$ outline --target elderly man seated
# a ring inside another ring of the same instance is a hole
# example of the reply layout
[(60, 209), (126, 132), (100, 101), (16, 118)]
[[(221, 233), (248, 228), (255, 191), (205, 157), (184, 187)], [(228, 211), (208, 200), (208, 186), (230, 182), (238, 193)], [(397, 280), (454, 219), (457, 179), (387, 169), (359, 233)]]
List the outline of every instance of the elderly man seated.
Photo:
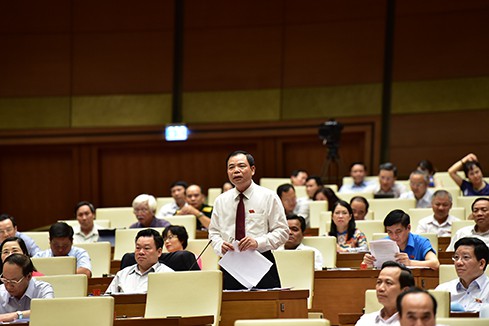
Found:
[(29, 318), (30, 312), (31, 299), (38, 298), (54, 298), (54, 292), (51, 285), (43, 281), (38, 281), (32, 277), (34, 267), (31, 260), (28, 256), (21, 254), (12, 254), (5, 259), (3, 267), (3, 272), (0, 279), (3, 283), (0, 287), (0, 322), (10, 322), (18, 319)]
[(136, 234), (135, 247), (135, 252), (136, 264), (127, 267), (118, 272), (106, 290), (106, 294), (117, 293), (146, 293), (148, 284), (148, 274), (151, 272), (174, 272), (171, 268), (159, 262), (158, 259), (162, 253), (163, 239), (161, 235), (154, 229), (143, 229)]
[(451, 236), (452, 223), (459, 220), (458, 218), (448, 214), (452, 206), (452, 197), (450, 193), (445, 190), (437, 190), (433, 195), (431, 202), (431, 207), (434, 213), (424, 218), (419, 221), (416, 231), (417, 234), (422, 233), (436, 233), (440, 237), (447, 237)]
[(479, 311), (482, 305), (489, 303), (489, 277), (484, 273), (486, 269), (489, 259), (489, 249), (483, 241), (477, 238), (471, 237), (466, 237), (458, 240), (455, 244), (455, 251), (453, 258), (456, 271), (459, 278), (439, 285), (435, 290), (443, 290), (451, 292), (451, 302), (452, 310), (461, 311)]

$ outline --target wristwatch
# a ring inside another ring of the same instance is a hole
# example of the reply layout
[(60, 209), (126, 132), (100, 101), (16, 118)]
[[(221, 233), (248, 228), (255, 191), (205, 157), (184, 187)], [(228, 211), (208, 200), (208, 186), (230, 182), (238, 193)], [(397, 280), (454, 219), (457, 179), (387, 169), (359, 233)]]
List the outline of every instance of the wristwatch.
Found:
[(21, 311), (17, 311), (16, 313), (18, 318), (16, 319), (23, 319), (24, 315), (23, 317), (23, 312)]

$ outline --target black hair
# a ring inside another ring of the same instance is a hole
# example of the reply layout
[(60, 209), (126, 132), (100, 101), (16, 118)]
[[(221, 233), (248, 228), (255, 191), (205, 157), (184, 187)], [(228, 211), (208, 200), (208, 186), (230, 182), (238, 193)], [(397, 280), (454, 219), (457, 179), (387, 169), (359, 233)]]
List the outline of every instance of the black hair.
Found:
[(463, 164), (463, 170), (465, 174), (465, 175), (468, 179), (468, 173), (476, 167), (478, 167), (481, 171), (482, 173), (482, 168), (479, 162), (477, 161), (468, 161)]
[(354, 201), (358, 201), (364, 203), (366, 208), (366, 212), (368, 212), (369, 206), (368, 200), (365, 197), (361, 196), (353, 196), (350, 201), (350, 206)]
[(397, 209), (388, 213), (388, 214), (385, 218), (383, 223), (385, 227), (391, 226), (399, 223), (403, 226), (407, 228), (410, 223), (410, 216), (402, 210), (398, 209)]
[(398, 296), (396, 300), (396, 307), (400, 317), (401, 315), (402, 317), (402, 301), (405, 296), (410, 294), (423, 293), (429, 296), (432, 302), (433, 306), (433, 316), (436, 316), (437, 307), (437, 303), (435, 298), (427, 291), (423, 289), (416, 287), (412, 286), (408, 290), (404, 291), (400, 294)]
[(173, 233), (171, 234), (177, 236), (178, 240), (182, 243), (182, 247), (185, 249), (187, 247), (188, 243), (188, 239), (189, 237), (185, 227), (184, 226), (176, 225), (170, 225), (163, 230), (162, 235), (164, 241), (167, 237), (168, 233), (169, 232)]
[(300, 223), (302, 233), (304, 233), (306, 229), (306, 222), (304, 218), (304, 217), (294, 214), (290, 214), (286, 216), (287, 221), (288, 220), (298, 220)]
[(74, 213), (75, 217), (76, 217), (78, 209), (83, 206), (88, 206), (90, 210), (94, 215), (95, 213), (95, 208), (92, 203), (91, 203), (87, 201), (81, 201), (75, 205)]
[(284, 184), (283, 184), (279, 186), (278, 185), (277, 191), (277, 195), (281, 198), (282, 193), (290, 191), (290, 189), (293, 189), (295, 193), (295, 189), (293, 185), (288, 183)]
[(306, 182), (310, 180), (315, 180), (315, 181), (317, 185), (317, 186), (322, 187), (323, 185), (323, 183), (320, 177), (318, 176), (310, 176), (306, 178)]
[(365, 171), (367, 171), (367, 167), (366, 164), (360, 161), (356, 161), (356, 162), (351, 163), (349, 167), (350, 172), (352, 168), (356, 165), (361, 165), (363, 167)]
[[(338, 200), (333, 204), (332, 209), (334, 215), (334, 211), (337, 206), (342, 206), (346, 208), (347, 209), (350, 216), (351, 217), (348, 223), (347, 233), (347, 237), (346, 239), (347, 241), (352, 238), (353, 238), (356, 227), (355, 219), (354, 218), (352, 209), (348, 202), (342, 200)], [(329, 235), (337, 238), (337, 233), (338, 233), (336, 224), (332, 220), (331, 222)]]
[(163, 239), (160, 233), (154, 229), (148, 228), (149, 229), (144, 229), (138, 232), (135, 239), (135, 243), (141, 237), (150, 237), (154, 238), (154, 241), (157, 249), (162, 248), (163, 246)]
[(170, 191), (173, 187), (180, 186), (184, 187), (184, 189), (187, 189), (188, 185), (188, 183), (184, 181), (177, 181), (173, 182), (170, 186)]
[(405, 266), (405, 265), (395, 261), (387, 261), (382, 264), (381, 269), (383, 269), (389, 267), (396, 267), (402, 270), (399, 276), (400, 289), (401, 288), (402, 289), (406, 287), (411, 287), (415, 285), (414, 275), (413, 277), (412, 272), (412, 271)]
[(306, 173), (308, 172), (302, 169), (296, 169), (292, 171), (291, 176), (297, 177), (299, 173), (304, 172), (302, 173)]
[(474, 207), (475, 204), (480, 201), (488, 201), (489, 203), (489, 198), (485, 197), (480, 197), (476, 199), (475, 199), (471, 206), (471, 211), (473, 211)]
[(4, 265), (9, 264), (16, 265), (22, 268), (22, 273), (24, 277), (28, 275), (34, 271), (35, 270), (32, 262), (29, 256), (22, 254), (12, 254), (5, 259)]
[(394, 164), (390, 162), (388, 162), (381, 164), (379, 167), (379, 171), (385, 170), (394, 172), (393, 173), (394, 177), (397, 177), (397, 168)]
[(53, 224), (52, 224), (49, 230), (49, 236), (50, 240), (54, 239), (55, 238), (61, 238), (68, 237), (72, 242), (74, 233), (73, 229), (71, 226), (64, 222), (57, 222)]
[(226, 160), (226, 167), (227, 169), (227, 165), (230, 158), (238, 155), (241, 154), (245, 155), (250, 166), (250, 167), (255, 165), (255, 161), (252, 155), (245, 151), (241, 150), (237, 150), (229, 154)]
[(3, 250), (4, 244), (8, 242), (14, 241), (18, 243), (23, 253), (23, 254), (27, 255), (31, 255), (30, 254), (24, 241), (24, 240), (18, 237), (7, 237), (0, 245), (0, 255)]
[(333, 206), (339, 199), (331, 188), (327, 187), (322, 187), (316, 191), (313, 197), (313, 200), (317, 200), (315, 199), (318, 194), (321, 193), (327, 198), (328, 204), (328, 211), (332, 211)]
[(463, 237), (465, 238), (461, 238), (457, 241), (456, 242), (454, 247), (456, 251), (459, 246), (469, 246), (473, 247), (474, 251), (474, 253), (478, 261), (482, 259), (486, 260), (485, 261), (485, 265), (483, 270), (485, 271), (487, 266), (489, 262), (489, 249), (487, 245), (481, 240), (477, 238), (473, 237)]
[(0, 221), (3, 221), (8, 219), (11, 220), (13, 227), (14, 227), (18, 226), (16, 225), (15, 218), (12, 216), (8, 214), (4, 214), (6, 213), (0, 215)]
[(419, 169), (424, 170), (422, 171), (427, 171), (429, 175), (434, 175), (436, 172), (436, 170), (433, 165), (429, 160), (420, 160), (417, 165)]

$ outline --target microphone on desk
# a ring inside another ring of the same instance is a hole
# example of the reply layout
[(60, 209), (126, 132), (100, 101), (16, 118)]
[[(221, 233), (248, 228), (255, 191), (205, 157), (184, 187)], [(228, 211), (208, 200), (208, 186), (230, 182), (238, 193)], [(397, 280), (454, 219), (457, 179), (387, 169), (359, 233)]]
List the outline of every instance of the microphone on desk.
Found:
[(192, 270), (192, 269), (195, 265), (202, 255), (206, 250), (211, 243), (213, 241), (210, 239), (204, 248), (200, 253), (197, 258), (196, 258), (194, 262), (189, 269), (189, 271)]

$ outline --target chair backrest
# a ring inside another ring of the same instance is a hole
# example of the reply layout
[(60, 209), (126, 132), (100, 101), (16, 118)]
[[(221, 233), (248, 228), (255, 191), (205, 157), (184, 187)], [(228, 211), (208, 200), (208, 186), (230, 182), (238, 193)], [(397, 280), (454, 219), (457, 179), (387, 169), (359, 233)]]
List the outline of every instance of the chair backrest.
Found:
[(475, 200), (476, 199), (480, 197), (484, 197), (489, 198), (489, 196), (460, 196), (458, 197), (457, 198), (457, 207), (464, 207), (467, 216), (471, 214), (472, 212), (471, 207), (473, 203)]
[(49, 232), (47, 231), (41, 231), (37, 232), (22, 232), (22, 234), (29, 236), (37, 244), (41, 251), (42, 250), (50, 249), (49, 236)]
[[(442, 172), (436, 172), (434, 176), (435, 181), (436, 181), (441, 184), (442, 188), (459, 188), (457, 184), (453, 180), (450, 176), (448, 172), (444, 171)], [(457, 174), (463, 179), (465, 179), (465, 175), (463, 171), (458, 171)]]
[(87, 297), (87, 288), (88, 280), (87, 275), (83, 274), (75, 274), (71, 275), (62, 275), (40, 276), (34, 277), (39, 280), (44, 281), (50, 284), (53, 288), (55, 297), (57, 298), (72, 297)]
[(157, 212), (159, 211), (161, 207), (167, 204), (171, 203), (175, 202), (174, 201), (173, 197), (169, 196), (171, 197), (158, 197), (156, 198), (157, 206)]
[[(408, 213), (410, 217), (410, 220), (411, 228), (414, 232), (417, 228), (420, 220), (433, 214), (433, 210), (430, 208), (412, 208), (414, 209), (410, 209)], [(449, 214), (462, 220), (466, 220), (465, 213), (465, 209), (462, 207), (452, 207), (452, 208), (449, 213)]]
[(164, 219), (171, 223), (173, 225), (177, 225), (184, 226), (188, 234), (190, 240), (191, 239), (195, 239), (196, 237), (196, 228), (197, 220), (195, 216), (193, 215), (175, 215), (171, 216), (166, 216)]
[(314, 319), (292, 318), (280, 318), (276, 319), (258, 319), (236, 320), (233, 326), (303, 326), (301, 325), (308, 326), (329, 326), (330, 324), (329, 320), (325, 319)]
[(222, 292), (222, 275), (221, 271), (191, 271), (187, 272), (163, 273), (150, 273), (148, 276), (148, 288), (144, 318), (158, 318), (172, 316), (181, 316), (183, 317), (205, 315), (214, 315), (214, 326), (219, 324), (221, 310)]
[[(439, 284), (441, 284), (458, 278), (455, 267), (453, 264), (441, 264), (439, 267)], [(485, 273), (488, 277), (489, 275), (489, 268), (486, 268)]]
[(456, 233), (457, 231), (464, 227), (469, 226), (474, 226), (475, 224), (474, 220), (463, 220), (459, 221), (454, 221), (452, 224), (451, 230), (452, 238)]
[[(95, 220), (94, 221), (94, 225), (95, 224), (100, 228), (105, 229), (110, 228), (110, 220), (105, 220), (97, 219)], [(70, 220), (58, 220), (58, 222), (63, 222), (69, 225), (73, 228), (79, 226), (78, 220), (74, 219)]]
[(29, 326), (63, 326), (67, 325), (74, 326), (84, 326), (88, 325), (107, 326), (113, 326), (114, 318), (114, 298), (109, 296), (74, 298), (33, 299), (31, 302), (31, 310)]
[(466, 325), (475, 326), (487, 326), (489, 322), (489, 320), (485, 318), (463, 317), (451, 317), (449, 318), (437, 318), (436, 321), (437, 325), (452, 326), (468, 326)]
[(76, 274), (76, 258), (69, 256), (64, 256), (62, 257), (36, 257), (31, 259), (36, 269), (41, 273), (45, 275), (57, 275)]
[(330, 226), (332, 217), (332, 212), (330, 211), (321, 211), (319, 217), (319, 222), (318, 235), (320, 236), (327, 235), (330, 230)]
[(377, 240), (384, 239), (388, 236), (387, 233), (383, 232), (379, 233), (373, 233), (372, 236), (372, 240)]
[(338, 186), (335, 184), (324, 184), (323, 187), (327, 187), (330, 188), (336, 195), (338, 192)]
[[(121, 260), (122, 256), (126, 253), (130, 252), (134, 252), (135, 248), (135, 239), (138, 232), (142, 230), (142, 228), (135, 228), (131, 229), (116, 229), (115, 234), (115, 238), (114, 255), (113, 260)], [(164, 228), (153, 228), (161, 234)]]
[(213, 206), (216, 198), (222, 193), (222, 188), (208, 188), (207, 195), (207, 204)]
[(320, 216), (321, 212), (323, 212), (327, 211), (328, 206), (328, 202), (326, 201), (310, 201), (309, 204), (309, 226), (312, 228), (320, 228)]
[(364, 309), (366, 314), (374, 312), (379, 310), (383, 308), (382, 304), (378, 302), (376, 294), (376, 290), (370, 289), (369, 289), (365, 291), (365, 305)]
[(410, 208), (415, 208), (416, 203), (414, 199), (400, 199), (373, 199), (369, 200), (369, 206), (370, 204), (369, 210), (373, 210), (375, 220), (383, 221), (389, 212), (395, 209), (400, 209), (406, 212), (408, 212)]
[(128, 228), (129, 226), (137, 221), (135, 216), (133, 212), (133, 207), (113, 207), (111, 208), (96, 208), (96, 214), (97, 218), (105, 220), (110, 220), (111, 228)]
[(366, 237), (368, 242), (372, 241), (374, 232), (375, 233), (383, 233), (385, 229), (384, 228), (383, 221), (371, 220), (357, 220), (359, 221), (355, 221), (356, 225), (357, 228), (364, 233)]
[[(200, 259), (202, 264), (201, 269), (204, 270), (219, 270), (218, 260), (219, 262), (219, 257), (213, 249), (212, 245), (209, 245), (202, 254)], [(209, 240), (205, 239), (188, 239), (188, 245), (186, 249), (187, 250), (193, 253), (197, 256), (200, 255), (209, 242)]]
[(110, 274), (110, 271), (112, 250), (110, 242), (98, 242), (94, 243), (84, 243), (76, 244), (77, 247), (85, 249), (88, 253), (91, 261), (92, 270), (91, 268), (92, 277), (103, 277), (104, 274)]
[(436, 254), (438, 257), (439, 250), (438, 241), (438, 237), (436, 233), (420, 233), (419, 235), (424, 237), (428, 239), (430, 242), (433, 248), (434, 249), (435, 249)]
[(307, 236), (303, 238), (302, 243), (307, 246), (313, 247), (317, 249), (321, 252), (323, 259), (323, 267), (332, 268), (336, 267), (336, 257), (337, 253), (336, 248), (336, 238), (331, 236)]
[(307, 250), (277, 250), (273, 252), (280, 278), (282, 287), (290, 287), (296, 289), (305, 289), (309, 290), (308, 307), (311, 308), (312, 306), (314, 291), (314, 252)]
[(275, 192), (277, 191), (278, 186), (288, 183), (291, 184), (291, 179), (289, 178), (260, 178), (260, 186), (267, 188)]
[(308, 197), (307, 194), (306, 190), (306, 186), (294, 186), (295, 191), (297, 199), (298, 198)]

